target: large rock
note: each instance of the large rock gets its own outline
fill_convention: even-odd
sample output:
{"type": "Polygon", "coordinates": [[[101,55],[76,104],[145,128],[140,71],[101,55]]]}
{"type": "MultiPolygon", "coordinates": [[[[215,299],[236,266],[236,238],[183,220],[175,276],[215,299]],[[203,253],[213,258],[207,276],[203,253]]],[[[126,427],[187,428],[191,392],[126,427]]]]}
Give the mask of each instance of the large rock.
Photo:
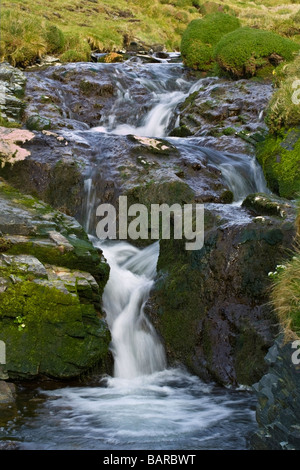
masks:
{"type": "Polygon", "coordinates": [[[296,352],[292,345],[291,341],[284,341],[283,337],[280,337],[271,348],[268,352],[265,359],[268,366],[268,371],[254,387],[258,400],[256,416],[259,427],[258,431],[252,438],[252,447],[257,450],[300,450],[300,381],[299,364],[292,363],[292,355],[296,352]]]}
{"type": "MultiPolygon", "coordinates": [[[[75,217],[91,231],[95,230],[96,207],[101,203],[111,203],[115,205],[120,194],[127,195],[136,202],[152,201],[158,203],[182,202],[187,203],[193,200],[200,202],[231,202],[233,196],[216,163],[212,161],[210,151],[199,147],[198,143],[191,140],[191,148],[186,150],[178,150],[171,141],[130,136],[117,136],[87,131],[70,132],[66,131],[53,132],[45,130],[41,132],[33,132],[34,138],[23,144],[19,152],[27,155],[25,159],[12,160],[9,155],[3,153],[0,157],[1,164],[0,175],[12,184],[27,193],[36,195],[56,208],[75,217]]],[[[2,133],[0,128],[0,138],[7,139],[7,130],[2,133]]],[[[217,161],[222,161],[222,154],[217,156],[217,161]]]]}
{"type": "Polygon", "coordinates": [[[147,309],[155,325],[165,342],[171,363],[180,362],[205,380],[214,379],[219,383],[235,385],[240,384],[249,385],[259,380],[265,371],[264,356],[274,340],[277,330],[278,321],[268,302],[268,292],[269,284],[268,275],[287,254],[287,249],[291,248],[295,232],[294,224],[295,210],[291,205],[287,206],[284,201],[285,211],[279,217],[262,215],[253,216],[248,212],[238,207],[207,205],[205,212],[205,242],[202,250],[186,251],[181,240],[161,240],[158,267],[158,279],[147,309]]]}
{"type": "Polygon", "coordinates": [[[48,376],[61,379],[65,378],[76,377],[96,367],[104,372],[109,362],[109,349],[110,335],[101,311],[101,296],[108,277],[109,269],[100,252],[93,248],[81,226],[72,218],[54,210],[49,206],[30,196],[25,196],[1,181],[0,189],[0,340],[6,343],[6,369],[10,379],[30,379],[39,376],[48,376]]]}
{"type": "Polygon", "coordinates": [[[270,82],[258,82],[243,80],[239,80],[234,83],[224,79],[218,79],[210,77],[203,80],[203,86],[192,94],[179,106],[178,111],[180,118],[180,127],[176,130],[174,136],[182,130],[189,134],[202,138],[202,145],[209,146],[221,150],[225,150],[235,153],[254,153],[256,144],[262,140],[267,131],[264,121],[264,111],[272,94],[272,86],[270,82]]]}

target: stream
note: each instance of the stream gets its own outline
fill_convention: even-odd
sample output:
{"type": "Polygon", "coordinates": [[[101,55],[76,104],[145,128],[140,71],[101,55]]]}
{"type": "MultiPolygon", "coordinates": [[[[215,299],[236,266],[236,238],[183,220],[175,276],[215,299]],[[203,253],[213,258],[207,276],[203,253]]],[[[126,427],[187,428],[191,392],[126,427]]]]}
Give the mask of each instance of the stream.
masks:
{"type": "MultiPolygon", "coordinates": [[[[18,415],[4,428],[0,428],[0,438],[19,441],[22,449],[115,450],[146,449],[176,449],[180,450],[199,449],[249,449],[249,437],[256,430],[255,413],[256,402],[253,393],[242,386],[235,390],[205,383],[182,368],[168,368],[164,345],[143,310],[155,281],[157,260],[159,255],[159,244],[155,243],[143,249],[138,249],[123,241],[99,241],[92,237],[93,242],[102,249],[111,269],[110,276],[103,295],[103,308],[112,335],[111,349],[114,359],[114,376],[99,377],[91,384],[83,386],[72,385],[55,388],[44,385],[33,391],[25,387],[20,394],[18,415]]],[[[252,192],[268,192],[261,169],[252,156],[223,152],[204,147],[200,138],[182,138],[168,137],[169,131],[178,124],[178,105],[203,85],[203,79],[190,82],[182,74],[182,65],[165,62],[161,64],[148,64],[141,67],[130,63],[112,65],[94,64],[93,68],[111,70],[119,93],[110,113],[101,119],[98,125],[88,130],[83,129],[62,131],[69,139],[89,136],[98,140],[100,134],[103,140],[102,157],[107,158],[103,149],[111,137],[115,139],[130,134],[149,137],[165,138],[188,159],[192,155],[204,158],[221,171],[222,177],[234,195],[235,212],[244,196],[252,192]],[[128,122],[124,122],[124,110],[134,98],[127,82],[136,82],[137,86],[146,88],[149,97],[147,106],[140,110],[136,103],[135,113],[130,114],[128,122]]],[[[91,215],[97,198],[93,191],[92,178],[87,178],[85,186],[86,194],[86,219],[80,222],[92,233],[91,215]]],[[[224,205],[223,209],[230,213],[232,205],[224,205]]]]}

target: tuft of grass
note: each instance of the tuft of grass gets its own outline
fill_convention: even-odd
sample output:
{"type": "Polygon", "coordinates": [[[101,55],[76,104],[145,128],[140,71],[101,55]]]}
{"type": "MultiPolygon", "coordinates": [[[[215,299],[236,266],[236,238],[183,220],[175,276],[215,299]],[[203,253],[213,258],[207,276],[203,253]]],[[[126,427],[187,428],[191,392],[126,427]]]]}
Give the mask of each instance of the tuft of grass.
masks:
{"type": "Polygon", "coordinates": [[[283,128],[290,128],[299,125],[300,121],[300,81],[300,55],[298,55],[293,62],[280,67],[274,72],[274,81],[277,88],[272,97],[269,103],[267,112],[266,121],[269,128],[270,132],[274,134],[278,132],[283,128]]]}
{"type": "Polygon", "coordinates": [[[65,38],[63,32],[57,26],[53,25],[47,25],[44,35],[47,45],[47,52],[52,53],[57,53],[62,51],[64,47],[65,42],[65,38]]]}
{"type": "Polygon", "coordinates": [[[7,10],[3,9],[1,12],[1,20],[0,24],[1,30],[1,54],[2,58],[7,59],[12,65],[25,67],[34,63],[45,53],[46,53],[47,47],[45,39],[41,36],[42,27],[40,19],[26,13],[8,9],[7,10]]]}
{"type": "Polygon", "coordinates": [[[291,331],[299,337],[300,337],[300,250],[298,246],[294,255],[290,261],[286,263],[278,270],[273,278],[274,279],[271,297],[273,305],[279,317],[280,322],[285,330],[286,337],[291,336],[291,331]]]}

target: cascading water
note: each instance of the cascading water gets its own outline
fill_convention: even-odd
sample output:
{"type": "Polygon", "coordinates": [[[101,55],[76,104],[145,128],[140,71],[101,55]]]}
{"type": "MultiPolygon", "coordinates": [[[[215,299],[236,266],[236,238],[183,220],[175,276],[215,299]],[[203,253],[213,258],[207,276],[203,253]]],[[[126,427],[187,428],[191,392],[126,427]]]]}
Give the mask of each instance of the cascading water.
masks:
{"type": "Polygon", "coordinates": [[[144,305],[149,296],[155,274],[159,251],[158,242],[142,250],[139,250],[126,243],[118,243],[111,245],[100,245],[110,266],[110,277],[105,289],[103,297],[103,306],[112,337],[112,348],[115,363],[114,376],[121,378],[132,378],[151,374],[166,368],[166,361],[164,349],[152,325],[144,314],[144,305]]]}
{"type": "MultiPolygon", "coordinates": [[[[111,347],[114,358],[114,377],[101,378],[94,387],[68,387],[41,393],[46,399],[31,416],[29,409],[24,409],[21,422],[12,422],[4,432],[4,438],[14,438],[23,441],[22,447],[29,449],[247,449],[247,436],[255,430],[254,399],[250,393],[231,390],[203,384],[199,379],[180,369],[167,369],[164,346],[144,312],[144,307],[154,282],[159,251],[158,243],[140,250],[124,242],[101,242],[93,240],[101,248],[110,266],[110,277],[103,294],[103,306],[112,337],[111,347]]],[[[139,65],[129,63],[115,66],[114,78],[118,91],[118,96],[109,116],[103,118],[98,127],[85,131],[64,131],[68,138],[76,137],[84,143],[84,133],[103,133],[103,164],[107,157],[104,148],[111,134],[121,135],[132,134],[142,136],[165,137],[178,120],[177,107],[189,95],[202,87],[202,80],[191,83],[182,77],[182,66],[169,64],[139,65]],[[134,114],[116,115],[117,108],[128,108],[133,99],[126,84],[129,79],[151,91],[152,98],[147,108],[134,114]]],[[[266,185],[260,168],[251,157],[220,152],[201,147],[201,139],[192,137],[187,139],[167,138],[187,159],[191,154],[196,158],[204,158],[221,171],[224,179],[238,202],[250,192],[266,191],[266,185]]],[[[92,231],[92,217],[97,199],[95,183],[91,177],[87,177],[85,184],[86,199],[84,225],[87,231],[92,231]]],[[[104,63],[94,67],[107,67],[104,63]]]]}

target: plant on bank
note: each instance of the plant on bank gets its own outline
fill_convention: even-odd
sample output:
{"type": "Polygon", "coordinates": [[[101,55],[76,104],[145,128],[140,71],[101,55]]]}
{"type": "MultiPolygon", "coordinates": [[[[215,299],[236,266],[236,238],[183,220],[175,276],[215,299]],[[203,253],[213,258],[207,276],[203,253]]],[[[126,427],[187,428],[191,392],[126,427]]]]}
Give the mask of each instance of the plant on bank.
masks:
{"type": "Polygon", "coordinates": [[[263,169],[266,179],[271,190],[284,197],[292,199],[296,198],[300,193],[300,80],[300,56],[298,55],[293,62],[279,66],[273,74],[275,87],[277,87],[268,105],[266,121],[270,132],[266,140],[259,146],[258,151],[257,158],[263,169]]]}

